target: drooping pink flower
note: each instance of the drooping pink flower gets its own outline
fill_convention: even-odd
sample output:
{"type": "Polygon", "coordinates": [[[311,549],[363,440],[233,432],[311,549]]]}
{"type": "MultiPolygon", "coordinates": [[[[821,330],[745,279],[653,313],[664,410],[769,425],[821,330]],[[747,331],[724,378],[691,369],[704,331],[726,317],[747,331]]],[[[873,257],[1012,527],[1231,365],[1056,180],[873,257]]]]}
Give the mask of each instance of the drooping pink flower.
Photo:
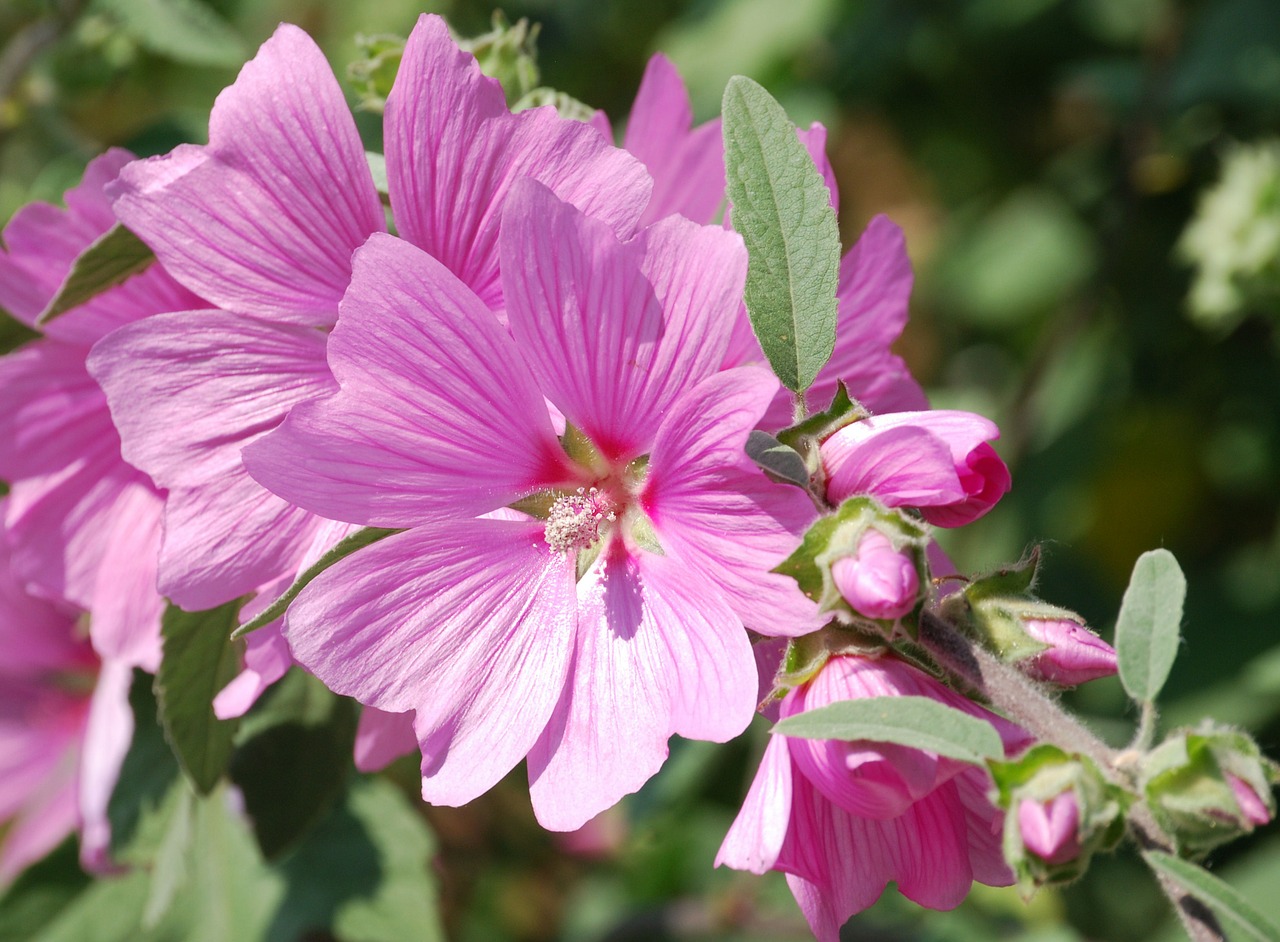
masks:
{"type": "MultiPolygon", "coordinates": [[[[107,392],[128,458],[168,491],[160,579],[165,594],[186,609],[209,608],[291,574],[326,523],[261,488],[244,471],[240,450],[279,424],[294,406],[334,392],[323,349],[351,274],[351,254],[372,234],[386,231],[384,213],[356,127],[335,77],[315,43],[299,28],[283,24],[217,101],[210,119],[210,143],[133,164],[121,176],[115,208],[123,221],[149,244],[176,278],[222,310],[157,317],[118,332],[97,346],[90,365],[107,392]]],[[[648,197],[650,183],[640,164],[580,123],[561,119],[548,107],[511,115],[498,82],[482,75],[473,57],[459,50],[439,16],[422,16],[408,41],[385,117],[386,166],[392,211],[399,235],[432,254],[496,311],[503,307],[497,248],[500,208],[514,180],[530,176],[625,234],[631,233],[648,197]]]]}
{"type": "Polygon", "coordinates": [[[1112,647],[1079,622],[1069,618],[1044,619],[1026,618],[1022,620],[1022,627],[1031,638],[1050,647],[1017,664],[1020,668],[1035,678],[1066,687],[1076,686],[1091,680],[1114,675],[1118,672],[1117,654],[1112,647]]]}
{"type": "Polygon", "coordinates": [[[919,579],[915,562],[909,554],[896,549],[881,530],[871,528],[861,538],[854,554],[835,560],[831,566],[831,574],[841,594],[854,610],[867,617],[875,619],[897,619],[909,613],[914,607],[919,596],[919,579]]]}
{"type": "Polygon", "coordinates": [[[1079,806],[1074,790],[1069,789],[1046,801],[1023,799],[1018,804],[1018,825],[1024,846],[1050,865],[1059,865],[1073,860],[1080,855],[1081,849],[1078,836],[1079,818],[1079,806]]]}
{"type": "MultiPolygon", "coordinates": [[[[1009,885],[1014,877],[1003,860],[1000,846],[1001,814],[986,798],[991,782],[985,771],[929,752],[889,744],[793,739],[773,736],[746,799],[719,852],[716,863],[761,874],[772,869],[782,871],[819,942],[837,942],[841,925],[852,915],[873,904],[891,880],[904,896],[929,909],[951,909],[964,900],[974,880],[991,885],[1009,885]]],[[[1026,734],[890,654],[876,659],[840,655],[829,660],[811,681],[789,692],[779,706],[783,718],[843,700],[883,696],[925,696],[993,723],[1010,752],[1026,745],[1026,734]]]]}
{"type": "Polygon", "coordinates": [[[106,865],[110,834],[106,807],[132,734],[133,720],[127,699],[133,666],[123,659],[101,659],[79,626],[79,613],[72,607],[33,596],[21,585],[11,566],[11,550],[0,528],[0,641],[6,653],[0,665],[0,824],[8,825],[0,844],[0,886],[54,848],[71,832],[81,830],[81,858],[86,867],[97,869],[106,865]]]}
{"type": "Polygon", "coordinates": [[[741,241],[732,234],[672,217],[621,243],[612,230],[530,180],[515,187],[504,212],[501,267],[510,334],[477,296],[434,259],[402,241],[377,235],[355,254],[354,274],[327,352],[340,392],[294,409],[283,425],[244,452],[250,473],[286,499],[319,513],[361,524],[409,528],[345,559],[310,583],[290,610],[285,631],[295,657],[333,689],[390,714],[413,711],[427,801],[458,805],[482,793],[527,755],[534,809],[545,827],[570,831],[639,786],[661,766],[671,734],[721,741],[742,731],[755,704],[756,678],[743,624],[775,634],[811,629],[815,608],[788,579],[767,572],[790,551],[814,513],[801,492],[770,483],[744,456],[744,441],[774,391],[752,370],[716,373],[724,350],[723,309],[738,303],[746,265],[741,241]],[[552,429],[548,400],[572,427],[568,451],[552,429]],[[506,508],[542,507],[542,519],[506,508]]]}
{"type": "Polygon", "coordinates": [[[827,497],[834,505],[853,495],[872,495],[889,507],[917,507],[929,523],[945,527],[961,526],[985,514],[1009,488],[1011,479],[1007,467],[988,443],[1000,435],[993,422],[971,413],[938,410],[877,415],[849,425],[830,436],[821,446],[822,462],[827,475],[827,497]]]}
{"type": "Polygon", "coordinates": [[[158,632],[162,601],[156,590],[156,560],[160,539],[161,497],[145,474],[125,463],[104,395],[85,368],[91,344],[111,329],[165,311],[204,306],[156,265],[43,325],[36,320],[55,294],[77,256],[116,222],[104,188],[133,155],[114,149],[91,162],[81,184],[66,193],[66,210],[37,202],[21,209],[4,230],[5,251],[0,252],[0,305],[45,335],[0,359],[0,398],[7,406],[0,414],[0,474],[11,486],[4,519],[19,580],[92,613],[90,632],[99,654],[153,670],[158,659],[158,632]]]}

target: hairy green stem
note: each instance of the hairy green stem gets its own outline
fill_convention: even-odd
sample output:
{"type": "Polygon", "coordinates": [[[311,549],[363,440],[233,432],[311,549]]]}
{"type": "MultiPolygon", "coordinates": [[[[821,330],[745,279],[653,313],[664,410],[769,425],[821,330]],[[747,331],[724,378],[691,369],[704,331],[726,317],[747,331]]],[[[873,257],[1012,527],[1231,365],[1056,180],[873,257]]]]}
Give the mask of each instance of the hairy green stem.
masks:
{"type": "MultiPolygon", "coordinates": [[[[1132,773],[1125,767],[1126,754],[1112,749],[1017,669],[1005,663],[933,612],[925,611],[921,619],[918,641],[944,670],[985,697],[994,706],[1040,740],[1092,759],[1110,780],[1132,790],[1132,773]]],[[[1157,879],[1192,942],[1226,942],[1226,937],[1215,917],[1206,907],[1163,874],[1156,873],[1157,879]]],[[[1141,801],[1135,802],[1129,814],[1129,830],[1141,847],[1174,853],[1173,843],[1141,801]]],[[[1155,710],[1145,704],[1136,748],[1149,748],[1155,722],[1155,710]]]]}

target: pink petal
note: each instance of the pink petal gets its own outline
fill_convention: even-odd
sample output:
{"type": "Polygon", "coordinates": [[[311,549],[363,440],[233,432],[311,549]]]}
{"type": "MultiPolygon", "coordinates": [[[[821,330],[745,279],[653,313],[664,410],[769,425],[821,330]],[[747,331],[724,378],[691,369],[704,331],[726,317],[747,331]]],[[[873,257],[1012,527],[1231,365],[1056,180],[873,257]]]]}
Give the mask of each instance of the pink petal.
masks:
{"type": "Polygon", "coordinates": [[[841,261],[838,301],[837,341],[832,355],[805,396],[811,409],[827,409],[840,379],[844,381],[852,396],[876,413],[926,409],[927,399],[901,359],[889,351],[906,325],[913,275],[901,230],[886,217],[877,215],[841,261]]]}
{"type": "Polygon", "coordinates": [[[366,705],[362,710],[357,730],[354,751],[355,765],[358,770],[364,772],[377,772],[402,756],[416,752],[418,747],[414,726],[414,717],[412,713],[389,713],[366,705]]]}
{"type": "Polygon", "coordinates": [[[0,848],[0,886],[4,885],[29,865],[41,859],[55,848],[75,829],[78,822],[73,755],[68,754],[63,767],[46,782],[20,816],[10,823],[0,848]]]}
{"type": "Polygon", "coordinates": [[[671,408],[658,432],[641,501],[665,551],[715,583],[748,628],[769,635],[796,635],[817,629],[820,623],[815,604],[800,592],[793,579],[769,571],[795,550],[804,531],[816,515],[811,500],[797,488],[772,482],[744,456],[745,440],[777,388],[777,379],[759,367],[745,367],[716,374],[689,392],[671,408]]]}
{"type": "Polygon", "coordinates": [[[438,259],[494,309],[502,306],[497,247],[501,207],[513,182],[526,176],[546,184],[558,195],[623,235],[630,234],[648,199],[650,183],[642,167],[626,153],[611,146],[595,127],[560,118],[551,107],[510,115],[499,83],[482,75],[472,56],[459,50],[441,17],[422,15],[409,38],[385,111],[385,144],[391,201],[399,234],[438,259]]]}
{"type": "Polygon", "coordinates": [[[535,488],[565,480],[566,457],[553,432],[545,403],[513,342],[490,311],[437,261],[402,240],[379,234],[357,253],[351,286],[343,301],[341,318],[329,341],[328,359],[342,390],[332,397],[295,406],[283,425],[243,450],[244,463],[254,477],[287,501],[334,519],[379,526],[403,526],[442,513],[480,513],[509,504],[535,488]]]}
{"type": "MultiPolygon", "coordinates": [[[[77,256],[117,222],[104,189],[133,158],[127,151],[115,148],[90,161],[81,183],[65,193],[66,210],[44,203],[32,203],[18,211],[4,230],[3,243],[8,251],[0,251],[0,305],[30,327],[59,290],[77,256]]],[[[100,294],[40,328],[48,336],[76,343],[90,344],[110,330],[152,313],[201,306],[201,300],[178,285],[160,266],[153,266],[118,286],[100,294]]]]}
{"type": "Polygon", "coordinates": [[[711,223],[724,203],[725,175],[721,124],[718,118],[692,129],[692,109],[687,90],[675,66],[662,53],[654,53],[647,66],[626,126],[624,148],[641,160],[654,180],[653,195],[642,219],[642,225],[648,225],[672,214],[679,214],[698,223],[711,223]]]}
{"type": "Polygon", "coordinates": [[[203,147],[181,146],[169,155],[134,163],[121,174],[115,207],[122,220],[154,249],[163,264],[181,282],[224,309],[308,325],[331,324],[350,272],[350,255],[372,233],[386,230],[384,216],[354,123],[341,90],[321,51],[301,29],[284,23],[216,101],[210,120],[210,145],[203,147]]]}
{"type": "Polygon", "coordinates": [[[673,734],[724,742],[744,730],[754,712],[755,674],[749,643],[737,619],[705,582],[672,561],[646,552],[629,552],[615,540],[578,584],[578,634],[570,682],[549,726],[528,757],[533,807],[540,823],[551,830],[573,830],[646,782],[666,760],[668,738],[673,734]]]}
{"type": "Polygon", "coordinates": [[[247,638],[243,669],[215,697],[212,704],[216,717],[224,720],[245,715],[267,688],[283,677],[294,662],[281,632],[280,620],[278,620],[250,634],[247,638]]]}
{"type": "Polygon", "coordinates": [[[761,875],[773,868],[783,845],[791,818],[793,764],[791,760],[786,737],[774,736],[769,738],[761,763],[746,797],[717,854],[715,866],[723,865],[761,875]]]}
{"type": "Polygon", "coordinates": [[[104,661],[93,696],[91,710],[85,734],[79,777],[79,802],[81,821],[81,864],[92,873],[109,868],[110,824],[107,813],[108,803],[133,736],[134,722],[128,699],[133,667],[124,661],[104,661]]]}
{"type": "Polygon", "coordinates": [[[871,495],[890,507],[902,506],[917,507],[960,503],[967,497],[947,445],[926,429],[911,427],[894,427],[881,430],[877,427],[873,435],[845,434],[847,429],[856,429],[873,418],[843,428],[822,444],[822,459],[828,474],[827,497],[833,503],[838,503],[851,496],[871,495]]]}
{"type": "Polygon", "coordinates": [[[108,528],[103,535],[105,552],[98,567],[90,606],[90,637],[95,649],[104,660],[113,659],[154,673],[160,662],[160,623],[165,603],[157,590],[157,573],[163,505],[161,497],[148,485],[135,481],[122,491],[115,503],[108,528]]]}
{"type": "Polygon", "coordinates": [[[127,459],[167,491],[160,589],[177,604],[192,611],[211,608],[249,592],[270,579],[294,573],[299,556],[320,525],[316,518],[271,494],[249,476],[241,462],[240,449],[279,424],[295,404],[329,394],[337,389],[324,358],[325,336],[314,329],[267,322],[218,310],[156,316],[116,332],[96,345],[88,364],[107,395],[127,459]]]}
{"type": "Polygon", "coordinates": [[[808,152],[829,191],[831,208],[838,214],[839,210],[839,191],[834,171],[826,152],[828,134],[826,127],[819,122],[813,122],[808,129],[797,127],[797,136],[808,152]]]}
{"type": "Polygon", "coordinates": [[[486,791],[526,755],[545,726],[565,684],[575,622],[573,566],[546,546],[540,521],[441,520],[388,538],[354,554],[317,577],[297,599],[288,614],[285,632],[295,658],[333,690],[388,712],[416,711],[415,726],[423,755],[423,797],[431,803],[461,805],[486,791]]]}
{"type": "Polygon", "coordinates": [[[506,207],[501,244],[504,282],[512,333],[528,355],[546,395],[610,460],[629,460],[648,450],[661,418],[677,396],[716,369],[724,355],[723,313],[738,304],[745,275],[745,251],[736,235],[669,218],[628,243],[619,243],[606,225],[578,211],[535,182],[515,187],[506,207]]]}

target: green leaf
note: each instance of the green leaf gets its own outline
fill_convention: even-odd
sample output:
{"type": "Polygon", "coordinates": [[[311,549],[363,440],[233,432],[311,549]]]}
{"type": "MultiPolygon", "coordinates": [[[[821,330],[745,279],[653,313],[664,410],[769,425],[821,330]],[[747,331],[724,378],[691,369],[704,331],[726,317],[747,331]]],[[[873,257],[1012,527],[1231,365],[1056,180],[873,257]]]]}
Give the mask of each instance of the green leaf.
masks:
{"type": "Polygon", "coordinates": [[[332,693],[313,677],[295,668],[267,691],[244,721],[230,767],[230,777],[243,792],[244,804],[263,854],[271,860],[291,849],[328,812],[342,792],[350,771],[357,719],[355,702],[332,693]]]}
{"type": "Polygon", "coordinates": [[[376,152],[366,151],[365,156],[371,172],[376,190],[384,203],[389,202],[389,189],[386,160],[384,155],[376,152]]]}
{"type": "Polygon", "coordinates": [[[296,579],[294,583],[274,602],[256,617],[238,628],[231,635],[232,639],[236,639],[265,626],[283,615],[291,603],[308,584],[324,571],[350,554],[402,530],[369,527],[358,531],[343,539],[296,579]]]}
{"type": "Polygon", "coordinates": [[[117,19],[124,31],[150,52],[187,65],[235,67],[244,62],[248,51],[243,41],[233,28],[206,4],[195,0],[97,0],[97,5],[117,19]]]}
{"type": "Polygon", "coordinates": [[[151,677],[139,670],[135,670],[129,696],[130,705],[134,718],[134,731],[129,749],[125,756],[116,785],[109,800],[107,814],[111,829],[111,858],[121,864],[145,866],[152,862],[163,842],[179,800],[180,790],[187,787],[173,752],[166,743],[158,718],[151,677]]]}
{"type": "Polygon", "coordinates": [[[837,314],[836,295],[840,250],[838,231],[827,187],[782,107],[758,84],[740,75],[730,79],[722,99],[728,197],[731,202],[733,226],[744,238],[750,257],[745,293],[746,304],[754,331],[775,373],[786,387],[801,394],[812,382],[833,351],[837,314]]]}
{"type": "Polygon", "coordinates": [[[1250,939],[1259,942],[1280,942],[1280,930],[1263,916],[1246,898],[1227,883],[1195,864],[1164,852],[1146,851],[1142,855],[1152,869],[1166,876],[1197,900],[1209,908],[1220,920],[1234,942],[1240,939],[1250,939]]]}
{"type": "Polygon", "coordinates": [[[1003,744],[992,724],[926,697],[916,696],[886,696],[840,702],[786,718],[775,725],[772,732],[796,738],[888,742],[924,750],[976,765],[982,765],[987,758],[1004,758],[1003,744]]]}
{"type": "Polygon", "coordinates": [[[77,256],[61,286],[37,318],[37,324],[42,325],[115,286],[144,269],[154,261],[154,254],[137,236],[120,224],[116,224],[92,243],[77,256]]]}
{"type": "Polygon", "coordinates": [[[1153,702],[1166,681],[1175,659],[1180,641],[1180,627],[1186,590],[1186,580],[1174,556],[1166,550],[1159,549],[1142,554],[1136,562],[1130,582],[1123,598],[1116,629],[1116,646],[1121,682],[1130,696],[1140,702],[1153,702]]]}
{"type": "Polygon", "coordinates": [[[166,607],[162,622],[163,657],[155,681],[159,717],[168,741],[184,771],[200,794],[207,794],[219,780],[231,755],[233,737],[239,721],[216,719],[212,705],[215,695],[236,675],[239,656],[229,637],[237,622],[239,603],[233,602],[208,611],[189,613],[171,604],[166,607]]]}
{"type": "Polygon", "coordinates": [[[26,868],[0,896],[0,938],[10,942],[29,942],[58,917],[89,886],[91,879],[79,866],[76,840],[70,837],[48,856],[26,868]]]}
{"type": "Polygon", "coordinates": [[[749,435],[745,448],[747,455],[772,478],[781,482],[793,484],[803,489],[807,489],[810,482],[810,474],[803,458],[795,449],[783,444],[771,435],[761,430],[753,430],[749,435]]]}
{"type": "Polygon", "coordinates": [[[319,924],[330,926],[334,937],[352,942],[441,942],[445,937],[438,910],[438,896],[430,866],[436,844],[421,815],[393,785],[382,779],[354,780],[343,804],[339,805],[278,868],[287,881],[294,906],[282,908],[273,924],[272,939],[290,940],[304,938],[307,927],[319,924]]]}

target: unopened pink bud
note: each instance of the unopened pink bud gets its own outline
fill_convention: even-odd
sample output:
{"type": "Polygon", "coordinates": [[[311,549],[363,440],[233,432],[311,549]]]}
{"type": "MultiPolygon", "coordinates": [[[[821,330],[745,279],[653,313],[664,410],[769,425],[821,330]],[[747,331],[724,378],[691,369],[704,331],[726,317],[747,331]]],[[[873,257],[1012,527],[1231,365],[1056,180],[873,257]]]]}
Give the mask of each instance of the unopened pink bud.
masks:
{"type": "Polygon", "coordinates": [[[1018,822],[1024,846],[1050,865],[1063,864],[1076,858],[1081,850],[1078,840],[1079,808],[1074,791],[1068,790],[1045,802],[1024,798],[1018,806],[1018,822]]]}
{"type": "Polygon", "coordinates": [[[1262,826],[1270,822],[1271,815],[1265,803],[1249,784],[1237,776],[1228,772],[1225,777],[1231,787],[1245,819],[1255,826],[1262,826]]]}
{"type": "Polygon", "coordinates": [[[1049,619],[1028,618],[1023,621],[1023,626],[1028,635],[1037,641],[1049,645],[1048,649],[1020,663],[1025,672],[1039,679],[1063,686],[1075,686],[1084,682],[1116,674],[1118,669],[1116,652],[1111,646],[1078,622],[1069,618],[1049,619]]]}
{"type": "Polygon", "coordinates": [[[861,538],[854,555],[840,558],[831,565],[832,576],[841,594],[854,610],[871,619],[897,619],[909,613],[915,606],[919,590],[919,579],[914,560],[909,554],[896,550],[886,535],[876,529],[868,529],[861,538]]]}

